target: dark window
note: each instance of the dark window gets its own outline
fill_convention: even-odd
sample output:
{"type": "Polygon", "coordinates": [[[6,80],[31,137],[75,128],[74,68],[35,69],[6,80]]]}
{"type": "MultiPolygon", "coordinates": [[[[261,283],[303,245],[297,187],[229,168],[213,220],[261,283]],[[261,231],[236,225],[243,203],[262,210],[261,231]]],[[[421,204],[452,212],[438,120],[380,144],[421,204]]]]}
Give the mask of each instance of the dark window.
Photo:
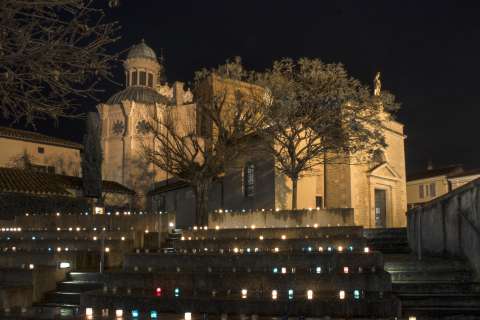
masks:
{"type": "Polygon", "coordinates": [[[126,72],[126,86],[128,87],[130,84],[130,73],[128,72],[126,72]]]}
{"type": "Polygon", "coordinates": [[[142,71],[140,71],[140,75],[139,84],[145,86],[146,86],[146,72],[142,71]]]}
{"type": "Polygon", "coordinates": [[[424,189],[423,185],[419,185],[419,198],[422,199],[424,198],[424,189]]]}
{"type": "Polygon", "coordinates": [[[44,147],[38,147],[37,151],[39,152],[37,153],[43,154],[45,151],[44,147]]]}
{"type": "Polygon", "coordinates": [[[149,73],[148,74],[148,86],[153,88],[153,74],[149,73]]]}
{"type": "Polygon", "coordinates": [[[35,172],[46,173],[55,173],[55,167],[53,166],[47,166],[30,164],[28,168],[30,170],[35,172]]]}
{"type": "Polygon", "coordinates": [[[321,196],[316,196],[316,207],[319,208],[323,208],[323,197],[321,196]]]}
{"type": "Polygon", "coordinates": [[[436,195],[436,187],[435,183],[431,183],[430,186],[430,195],[431,197],[435,197],[436,195]]]}
{"type": "Polygon", "coordinates": [[[251,197],[254,195],[255,189],[255,165],[252,163],[247,163],[244,170],[244,180],[245,196],[247,197],[251,197]]]}
{"type": "Polygon", "coordinates": [[[47,168],[47,172],[53,174],[55,173],[55,167],[51,166],[48,166],[47,168]]]}
{"type": "Polygon", "coordinates": [[[137,80],[138,73],[137,71],[133,71],[132,74],[132,85],[137,85],[138,83],[138,78],[137,80]]]}
{"type": "Polygon", "coordinates": [[[156,207],[157,211],[160,211],[165,212],[166,210],[166,197],[163,195],[161,195],[156,197],[156,207]]]}

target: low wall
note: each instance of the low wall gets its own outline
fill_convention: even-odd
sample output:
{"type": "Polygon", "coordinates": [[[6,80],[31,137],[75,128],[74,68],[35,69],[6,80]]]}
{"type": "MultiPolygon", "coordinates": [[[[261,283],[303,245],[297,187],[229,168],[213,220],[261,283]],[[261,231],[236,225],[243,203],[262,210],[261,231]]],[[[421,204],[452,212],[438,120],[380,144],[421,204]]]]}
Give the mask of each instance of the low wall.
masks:
{"type": "Polygon", "coordinates": [[[467,258],[476,272],[477,279],[480,279],[480,178],[424,205],[410,209],[407,213],[407,228],[409,244],[413,252],[417,253],[421,259],[421,255],[445,255],[458,256],[467,258]]]}
{"type": "Polygon", "coordinates": [[[350,226],[354,225],[354,210],[351,208],[341,208],[337,209],[321,209],[303,210],[263,211],[241,212],[216,212],[209,215],[209,228],[214,228],[218,226],[221,228],[239,228],[250,227],[253,225],[257,228],[275,228],[294,227],[317,226],[321,227],[328,226],[350,226]]]}

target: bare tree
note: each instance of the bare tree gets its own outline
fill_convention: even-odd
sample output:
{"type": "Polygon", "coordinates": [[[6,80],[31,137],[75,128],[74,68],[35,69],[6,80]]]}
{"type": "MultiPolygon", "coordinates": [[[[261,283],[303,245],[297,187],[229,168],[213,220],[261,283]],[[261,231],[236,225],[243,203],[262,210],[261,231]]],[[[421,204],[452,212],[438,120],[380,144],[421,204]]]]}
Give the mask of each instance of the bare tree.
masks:
{"type": "Polygon", "coordinates": [[[359,81],[349,76],[341,64],[326,64],[317,59],[303,58],[297,61],[286,59],[274,62],[272,69],[256,75],[256,82],[270,91],[271,99],[269,107],[265,109],[264,135],[268,152],[274,156],[277,169],[292,180],[292,209],[297,209],[297,189],[298,181],[302,174],[320,164],[351,161],[351,155],[356,155],[356,161],[367,161],[376,150],[386,146],[382,128],[382,109],[397,107],[391,94],[386,93],[382,96],[374,96],[367,86],[363,86],[359,81]]]}
{"type": "MultiPolygon", "coordinates": [[[[111,78],[110,66],[117,56],[108,53],[105,49],[119,38],[115,34],[119,27],[116,23],[107,21],[103,10],[93,6],[94,0],[44,0],[40,1],[22,0],[1,0],[0,5],[0,111],[2,116],[13,121],[24,119],[30,124],[37,118],[57,118],[75,115],[76,98],[92,98],[99,91],[98,84],[101,80],[111,78]]],[[[118,1],[109,1],[110,6],[116,6],[118,1]]]]}
{"type": "Polygon", "coordinates": [[[237,159],[244,149],[246,139],[257,132],[262,122],[258,115],[258,104],[253,102],[257,100],[263,92],[262,88],[239,81],[247,76],[238,59],[213,70],[204,70],[197,72],[194,87],[195,105],[165,108],[162,112],[156,114],[150,123],[155,142],[149,146],[145,143],[144,148],[147,159],[162,170],[179,180],[187,183],[194,190],[196,206],[196,224],[205,226],[208,222],[208,193],[213,183],[224,174],[228,165],[237,159]]]}
{"type": "Polygon", "coordinates": [[[84,151],[82,155],[82,177],[84,193],[85,197],[90,197],[98,199],[102,202],[102,174],[101,170],[102,158],[101,141],[100,143],[101,131],[101,124],[98,113],[94,112],[89,112],[87,117],[86,126],[86,133],[84,136],[84,151]]]}

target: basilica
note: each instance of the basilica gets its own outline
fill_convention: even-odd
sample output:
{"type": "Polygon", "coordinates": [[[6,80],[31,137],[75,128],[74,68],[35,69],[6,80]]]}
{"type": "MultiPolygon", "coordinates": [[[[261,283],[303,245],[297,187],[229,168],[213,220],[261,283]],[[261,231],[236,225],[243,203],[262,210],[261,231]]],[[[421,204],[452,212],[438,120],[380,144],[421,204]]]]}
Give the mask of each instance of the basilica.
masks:
{"type": "MultiPolygon", "coordinates": [[[[142,41],[130,49],[124,62],[125,76],[125,89],[113,95],[104,103],[98,105],[102,128],[101,140],[103,151],[102,173],[104,179],[117,182],[135,191],[137,195],[137,206],[150,210],[175,212],[180,227],[194,224],[194,196],[190,187],[147,162],[142,154],[142,147],[155,143],[148,131],[148,118],[153,114],[159,117],[168,110],[183,115],[195,114],[195,98],[182,82],[167,83],[164,78],[165,70],[153,49],[142,41]]],[[[354,224],[369,227],[400,227],[406,224],[405,214],[407,205],[403,125],[385,116],[384,135],[388,145],[379,159],[373,163],[353,165],[343,164],[328,164],[320,165],[302,176],[298,184],[298,209],[325,208],[352,208],[354,213],[354,224]]],[[[276,170],[274,160],[251,154],[241,160],[242,164],[232,165],[221,179],[211,189],[209,199],[209,209],[238,212],[270,210],[288,210],[291,205],[291,185],[289,179],[276,170]]],[[[216,76],[210,84],[214,86],[216,81],[223,81],[216,76]]]]}

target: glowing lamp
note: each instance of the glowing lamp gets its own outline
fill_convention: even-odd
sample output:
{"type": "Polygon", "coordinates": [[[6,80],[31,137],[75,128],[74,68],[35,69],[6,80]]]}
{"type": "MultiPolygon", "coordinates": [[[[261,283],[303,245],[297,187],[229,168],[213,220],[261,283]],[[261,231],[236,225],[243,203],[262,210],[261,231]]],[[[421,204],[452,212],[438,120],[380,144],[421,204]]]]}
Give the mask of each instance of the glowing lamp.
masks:
{"type": "Polygon", "coordinates": [[[273,273],[278,273],[278,268],[274,267],[276,268],[273,268],[273,273]]]}
{"type": "Polygon", "coordinates": [[[31,270],[35,269],[34,268],[34,264],[29,264],[28,268],[31,270]]]}
{"type": "Polygon", "coordinates": [[[339,291],[339,298],[340,300],[344,300],[345,298],[345,292],[346,291],[343,290],[339,291]]]}
{"type": "Polygon", "coordinates": [[[241,295],[242,299],[246,299],[247,297],[247,291],[248,293],[247,289],[242,289],[241,291],[241,295]]]}
{"type": "Polygon", "coordinates": [[[115,314],[116,318],[120,318],[123,317],[123,309],[116,309],[115,314]]]}
{"type": "Polygon", "coordinates": [[[284,274],[286,273],[286,268],[284,267],[281,268],[281,273],[284,274]]]}
{"type": "Polygon", "coordinates": [[[251,229],[253,230],[257,227],[255,225],[251,225],[251,229]]]}
{"type": "Polygon", "coordinates": [[[279,252],[279,248],[277,247],[275,247],[274,250],[274,252],[279,252]]]}
{"type": "Polygon", "coordinates": [[[173,222],[169,222],[169,227],[172,228],[174,227],[174,223],[173,222]]]}
{"type": "Polygon", "coordinates": [[[313,292],[312,290],[308,290],[307,293],[307,298],[308,300],[312,300],[313,298],[313,292]]]}
{"type": "Polygon", "coordinates": [[[286,240],[286,235],[282,235],[281,238],[282,240],[286,240]]]}
{"type": "Polygon", "coordinates": [[[88,318],[89,317],[93,316],[93,308],[89,307],[85,309],[85,314],[88,318]]]}
{"type": "Polygon", "coordinates": [[[263,240],[264,239],[263,235],[260,235],[259,238],[259,240],[263,240]]]}
{"type": "Polygon", "coordinates": [[[106,253],[109,253],[110,252],[110,248],[108,247],[106,247],[105,250],[106,253]]]}
{"type": "Polygon", "coordinates": [[[95,241],[97,241],[98,237],[97,239],[97,236],[94,236],[93,239],[95,241]]]}
{"type": "Polygon", "coordinates": [[[343,252],[343,246],[340,246],[337,248],[338,252],[343,252]]]}
{"type": "Polygon", "coordinates": [[[219,230],[220,228],[217,224],[215,227],[216,230],[219,230]]]}
{"type": "Polygon", "coordinates": [[[185,312],[184,316],[184,320],[190,320],[192,319],[192,315],[191,312],[185,312]]]}
{"type": "Polygon", "coordinates": [[[369,253],[370,251],[369,247],[365,247],[364,249],[364,253],[369,253]]]}
{"type": "Polygon", "coordinates": [[[289,289],[288,292],[288,299],[291,300],[293,299],[293,289],[289,289]]]}
{"type": "Polygon", "coordinates": [[[277,290],[272,290],[272,300],[277,300],[277,290]]]}
{"type": "Polygon", "coordinates": [[[61,269],[66,269],[71,267],[71,263],[69,262],[60,262],[59,267],[61,269]]]}
{"type": "Polygon", "coordinates": [[[322,246],[321,245],[318,249],[319,252],[323,252],[324,250],[322,246]]]}
{"type": "Polygon", "coordinates": [[[61,250],[61,247],[57,247],[57,252],[61,252],[62,248],[61,250]]]}
{"type": "Polygon", "coordinates": [[[236,246],[233,251],[235,252],[233,253],[238,253],[239,251],[239,250],[236,246]]]}
{"type": "Polygon", "coordinates": [[[174,295],[175,297],[179,297],[180,295],[180,289],[179,288],[175,288],[174,291],[174,295]]]}
{"type": "Polygon", "coordinates": [[[347,274],[349,273],[349,267],[344,267],[343,270],[344,273],[347,274]]]}
{"type": "Polygon", "coordinates": [[[162,293],[162,289],[159,287],[157,287],[155,291],[155,295],[158,297],[160,297],[162,293]]]}
{"type": "Polygon", "coordinates": [[[328,246],[330,247],[327,247],[327,251],[330,252],[332,251],[332,247],[328,246]]]}
{"type": "Polygon", "coordinates": [[[121,238],[122,241],[125,241],[125,237],[123,235],[121,238]]]}
{"type": "Polygon", "coordinates": [[[131,314],[133,318],[137,318],[139,315],[139,311],[136,309],[135,309],[131,311],[131,314]]]}
{"type": "Polygon", "coordinates": [[[408,320],[416,320],[416,317],[414,316],[410,316],[409,315],[408,320]]]}
{"type": "Polygon", "coordinates": [[[353,295],[354,293],[354,299],[357,299],[357,301],[360,297],[360,291],[358,290],[354,290],[353,295]]]}
{"type": "Polygon", "coordinates": [[[316,267],[316,273],[319,274],[321,273],[321,267],[316,267]]]}
{"type": "Polygon", "coordinates": [[[151,310],[150,313],[150,318],[152,319],[156,319],[158,318],[158,314],[156,310],[151,310]]]}

